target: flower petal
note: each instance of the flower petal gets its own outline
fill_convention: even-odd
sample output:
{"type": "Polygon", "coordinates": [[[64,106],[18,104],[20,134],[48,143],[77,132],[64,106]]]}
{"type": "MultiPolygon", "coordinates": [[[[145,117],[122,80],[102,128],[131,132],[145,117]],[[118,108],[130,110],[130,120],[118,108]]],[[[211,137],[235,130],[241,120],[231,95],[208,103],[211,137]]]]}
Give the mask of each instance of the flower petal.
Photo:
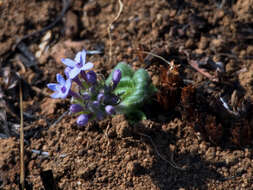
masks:
{"type": "Polygon", "coordinates": [[[85,64],[86,60],[86,51],[83,49],[81,53],[81,61],[80,59],[81,63],[85,64]]]}
{"type": "Polygon", "coordinates": [[[61,93],[59,96],[59,98],[65,99],[68,95],[68,93],[61,93]]]}
{"type": "Polygon", "coordinates": [[[64,85],[65,84],[65,80],[61,74],[57,74],[56,77],[57,81],[60,85],[64,85]]]}
{"type": "Polygon", "coordinates": [[[78,52],[76,55],[74,60],[76,61],[74,62],[80,63],[81,61],[81,56],[82,52],[78,52]]]}
{"type": "Polygon", "coordinates": [[[82,108],[84,107],[79,104],[72,104],[69,109],[71,113],[77,113],[83,111],[84,108],[82,108]]]}
{"type": "Polygon", "coordinates": [[[112,115],[116,113],[115,108],[113,106],[109,105],[108,104],[105,108],[105,110],[107,114],[112,115]]]}
{"type": "Polygon", "coordinates": [[[69,79],[73,79],[79,74],[81,70],[78,68],[76,67],[72,69],[69,73],[69,79]]]}
{"type": "Polygon", "coordinates": [[[63,64],[67,65],[69,67],[73,67],[71,68],[75,67],[76,63],[76,62],[68,58],[64,58],[61,60],[63,64]]]}
{"type": "Polygon", "coordinates": [[[84,114],[81,114],[77,119],[77,123],[79,126],[83,126],[87,124],[89,120],[89,119],[88,115],[84,114]]]}
{"type": "Polygon", "coordinates": [[[67,90],[66,89],[67,93],[68,93],[71,87],[71,80],[69,79],[67,79],[65,85],[65,86],[67,90]]]}
{"type": "Polygon", "coordinates": [[[89,70],[93,68],[93,63],[89,62],[86,63],[86,65],[85,63],[81,69],[82,70],[89,70]]]}
{"type": "Polygon", "coordinates": [[[50,90],[57,91],[57,85],[59,84],[54,83],[51,83],[47,84],[47,86],[50,90]]]}
{"type": "Polygon", "coordinates": [[[74,68],[68,67],[66,67],[64,71],[65,74],[68,79],[69,77],[69,72],[74,68]]]}
{"type": "Polygon", "coordinates": [[[52,97],[50,98],[55,98],[55,99],[60,97],[60,94],[57,92],[54,93],[50,95],[52,97]]]}

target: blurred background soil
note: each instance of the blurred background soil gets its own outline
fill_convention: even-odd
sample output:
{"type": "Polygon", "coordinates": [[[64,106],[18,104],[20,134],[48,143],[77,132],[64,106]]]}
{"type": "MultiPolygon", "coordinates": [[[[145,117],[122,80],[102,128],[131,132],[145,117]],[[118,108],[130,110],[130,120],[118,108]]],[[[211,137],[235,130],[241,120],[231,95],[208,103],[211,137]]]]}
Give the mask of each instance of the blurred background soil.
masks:
{"type": "Polygon", "coordinates": [[[119,10],[118,0],[99,0],[95,1],[77,0],[69,1],[29,0],[1,0],[0,5],[0,184],[0,189],[18,189],[20,164],[19,157],[19,90],[18,85],[21,80],[24,97],[25,163],[27,189],[44,189],[40,175],[46,170],[52,171],[55,182],[59,189],[173,189],[253,189],[253,121],[252,117],[253,109],[253,0],[148,0],[122,0],[123,10],[118,19],[112,23],[119,10]],[[149,119],[132,125],[121,115],[106,119],[98,123],[92,122],[81,128],[76,125],[74,116],[66,114],[70,104],[69,100],[56,100],[49,97],[50,93],[45,84],[55,81],[56,72],[63,74],[64,66],[61,62],[61,58],[73,58],[75,54],[84,48],[88,50],[98,50],[100,54],[89,55],[88,60],[94,63],[96,71],[107,77],[113,67],[120,61],[124,61],[132,65],[134,69],[146,68],[159,91],[143,108],[149,119]],[[111,22],[112,56],[109,63],[109,39],[107,29],[111,22]],[[151,52],[163,57],[170,62],[171,66],[158,59],[142,52],[151,52]],[[25,36],[42,29],[58,20],[60,21],[49,29],[30,36],[25,36]]]}

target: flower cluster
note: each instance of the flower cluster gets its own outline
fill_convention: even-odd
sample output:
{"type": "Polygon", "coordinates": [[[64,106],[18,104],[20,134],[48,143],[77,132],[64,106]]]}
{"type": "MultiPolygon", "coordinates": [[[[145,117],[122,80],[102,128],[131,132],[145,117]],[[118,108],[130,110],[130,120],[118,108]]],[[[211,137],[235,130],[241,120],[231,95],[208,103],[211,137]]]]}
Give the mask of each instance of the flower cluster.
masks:
{"type": "Polygon", "coordinates": [[[86,52],[87,51],[83,50],[77,53],[74,60],[68,59],[62,59],[63,64],[67,66],[64,71],[67,78],[67,80],[64,79],[62,75],[58,74],[56,75],[57,83],[51,83],[47,85],[49,89],[53,90],[55,92],[50,96],[53,98],[61,98],[63,99],[69,96],[73,97],[71,99],[72,104],[70,107],[70,112],[73,113],[78,114],[77,123],[80,126],[86,125],[88,121],[95,120],[100,120],[104,118],[108,115],[116,114],[115,106],[117,106],[120,102],[120,97],[113,93],[121,79],[121,71],[118,69],[114,70],[112,77],[112,81],[108,86],[103,79],[99,79],[97,74],[92,70],[93,66],[92,62],[86,62],[86,52]],[[75,82],[79,88],[78,92],[71,91],[72,82],[75,82]]]}

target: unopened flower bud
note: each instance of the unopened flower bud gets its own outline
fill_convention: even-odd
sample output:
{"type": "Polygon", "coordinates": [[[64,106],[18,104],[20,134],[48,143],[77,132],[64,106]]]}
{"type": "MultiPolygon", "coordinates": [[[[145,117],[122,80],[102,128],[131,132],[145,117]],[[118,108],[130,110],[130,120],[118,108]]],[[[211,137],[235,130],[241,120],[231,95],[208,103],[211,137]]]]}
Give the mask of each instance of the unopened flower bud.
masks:
{"type": "Polygon", "coordinates": [[[82,94],[83,100],[89,100],[90,98],[90,96],[88,92],[85,92],[82,94]]]}
{"type": "Polygon", "coordinates": [[[92,95],[96,94],[97,91],[95,86],[91,86],[89,89],[90,94],[92,95]]]}
{"type": "Polygon", "coordinates": [[[94,108],[99,108],[99,104],[100,105],[98,101],[93,101],[92,106],[93,104],[94,108]]]}
{"type": "Polygon", "coordinates": [[[83,109],[83,107],[81,105],[77,104],[72,104],[70,107],[70,112],[73,113],[77,113],[82,111],[83,109]]]}
{"type": "Polygon", "coordinates": [[[87,72],[86,75],[87,81],[92,84],[95,84],[97,80],[97,77],[95,72],[91,70],[92,71],[87,72]]]}
{"type": "Polygon", "coordinates": [[[105,108],[106,113],[110,115],[117,113],[116,112],[114,107],[110,105],[107,105],[105,108]]]}
{"type": "Polygon", "coordinates": [[[114,70],[112,78],[113,84],[114,89],[116,86],[117,86],[121,79],[121,73],[120,69],[115,69],[117,70],[114,70]]]}
{"type": "Polygon", "coordinates": [[[77,123],[79,126],[83,126],[87,124],[89,119],[88,115],[86,114],[81,114],[77,119],[77,123]]]}
{"type": "Polygon", "coordinates": [[[81,71],[81,76],[86,82],[87,79],[85,71],[81,71]]]}
{"type": "Polygon", "coordinates": [[[104,99],[104,93],[99,93],[97,97],[97,101],[100,102],[102,102],[104,99]]]}

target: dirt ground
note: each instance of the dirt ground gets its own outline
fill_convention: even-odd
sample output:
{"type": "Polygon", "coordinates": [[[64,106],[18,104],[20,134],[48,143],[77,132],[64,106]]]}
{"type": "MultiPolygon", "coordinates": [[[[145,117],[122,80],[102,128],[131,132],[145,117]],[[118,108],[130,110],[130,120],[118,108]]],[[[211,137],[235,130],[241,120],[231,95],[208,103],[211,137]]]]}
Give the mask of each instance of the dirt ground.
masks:
{"type": "Polygon", "coordinates": [[[68,8],[68,0],[59,1],[40,0],[1,0],[0,5],[0,126],[0,189],[10,190],[19,188],[20,163],[18,130],[20,125],[18,75],[22,78],[22,87],[24,99],[25,154],[26,189],[44,189],[41,176],[47,171],[52,171],[57,189],[150,189],[157,190],[188,189],[253,189],[253,76],[253,0],[200,0],[122,0],[123,10],[118,19],[114,20],[119,10],[119,0],[103,0],[91,1],[73,0],[68,8]],[[49,97],[51,92],[45,85],[55,81],[56,73],[63,73],[65,67],[61,62],[61,58],[73,58],[75,54],[84,48],[88,50],[100,50],[102,54],[89,55],[88,60],[94,63],[96,71],[107,77],[113,67],[120,61],[125,61],[136,69],[143,67],[149,72],[153,83],[159,90],[158,94],[150,99],[143,109],[148,119],[135,124],[129,123],[122,114],[99,122],[90,122],[86,127],[77,127],[75,117],[66,113],[70,104],[69,100],[56,100],[49,97]],[[61,12],[63,16],[55,26],[44,32],[23,38],[27,35],[40,30],[56,21],[61,12]],[[111,22],[112,58],[109,57],[110,43],[108,33],[108,27],[111,22]],[[151,52],[162,57],[170,62],[170,66],[161,60],[143,52],[151,52]]]}

